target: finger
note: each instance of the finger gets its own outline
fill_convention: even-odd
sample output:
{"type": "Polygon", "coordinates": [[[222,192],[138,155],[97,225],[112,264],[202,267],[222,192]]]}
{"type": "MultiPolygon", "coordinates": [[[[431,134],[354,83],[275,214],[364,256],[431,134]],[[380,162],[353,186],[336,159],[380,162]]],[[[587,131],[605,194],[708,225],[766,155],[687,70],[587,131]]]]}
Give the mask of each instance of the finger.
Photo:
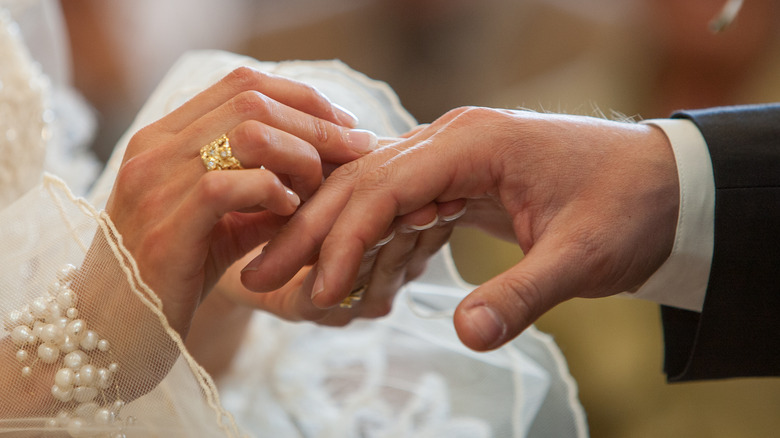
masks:
{"type": "Polygon", "coordinates": [[[253,91],[248,91],[237,95],[222,105],[198,119],[181,131],[181,137],[189,139],[197,145],[205,144],[243,122],[249,120],[254,120],[291,134],[309,143],[316,148],[323,160],[342,163],[355,159],[375,149],[377,144],[377,137],[369,131],[348,129],[284,105],[260,93],[253,91]]]}
{"type": "MultiPolygon", "coordinates": [[[[392,166],[387,165],[382,168],[385,172],[375,172],[364,176],[323,242],[320,253],[320,281],[315,285],[313,299],[318,306],[327,307],[337,304],[350,290],[352,282],[356,275],[356,270],[363,253],[382,237],[380,233],[387,228],[396,216],[407,214],[433,202],[447,190],[448,180],[447,169],[440,173],[415,171],[408,167],[420,166],[421,162],[408,154],[397,157],[392,166]]],[[[423,160],[432,159],[431,155],[416,157],[423,160]]]]}
{"type": "MultiPolygon", "coordinates": [[[[275,290],[281,286],[321,249],[315,283],[312,294],[316,305],[325,308],[337,305],[352,288],[363,254],[381,239],[395,217],[409,213],[434,201],[443,202],[485,192],[480,179],[475,177],[453,179],[456,174],[480,175],[473,172],[474,161],[461,156],[457,147],[462,136],[457,130],[448,134],[444,131],[436,131],[442,123],[435,123],[411,139],[400,142],[342,166],[327,179],[314,197],[305,204],[291,220],[286,228],[266,246],[266,255],[253,260],[246,268],[241,279],[250,290],[261,291],[275,290]],[[435,136],[439,132],[443,132],[441,141],[422,142],[435,136]],[[442,146],[452,150],[442,154],[442,146]]],[[[453,116],[449,114],[444,120],[452,120],[453,116]]]]}
{"type": "Polygon", "coordinates": [[[559,303],[573,296],[577,292],[572,289],[583,273],[579,267],[582,263],[575,258],[551,248],[534,247],[517,265],[488,281],[468,295],[457,307],[454,316],[454,323],[458,336],[465,345],[477,351],[491,350],[499,347],[517,336],[544,313],[559,303]]]}
{"type": "MultiPolygon", "coordinates": [[[[414,253],[421,232],[435,227],[439,220],[436,204],[431,203],[413,212],[397,218],[394,225],[396,231],[393,239],[377,251],[369,271],[366,272],[367,279],[362,279],[360,273],[355,283],[368,285],[364,295],[368,297],[361,305],[362,315],[368,317],[378,317],[383,316],[390,311],[393,299],[397,291],[406,282],[406,268],[414,253]]],[[[363,265],[360,272],[364,271],[363,265]]]]}
{"type": "Polygon", "coordinates": [[[297,208],[300,203],[299,197],[291,190],[283,185],[277,176],[268,170],[256,169],[218,171],[208,172],[199,179],[183,200],[176,213],[169,217],[189,219],[170,230],[174,236],[180,237],[182,243],[193,239],[189,236],[206,236],[221,217],[230,212],[262,208],[281,216],[291,215],[297,208]]]}
{"type": "Polygon", "coordinates": [[[228,134],[233,154],[245,168],[258,168],[262,166],[279,176],[283,175],[289,178],[292,190],[304,199],[308,198],[322,182],[322,168],[319,155],[316,150],[308,143],[288,133],[256,121],[247,121],[240,124],[228,134]]]}
{"type": "MultiPolygon", "coordinates": [[[[383,150],[342,166],[337,173],[341,176],[332,176],[325,180],[315,196],[305,203],[290,220],[288,226],[265,247],[263,253],[246,265],[242,272],[242,281],[247,288],[256,292],[266,292],[279,289],[303,266],[315,257],[322,242],[352,193],[354,181],[378,163],[385,162],[387,157],[395,155],[398,151],[389,149],[383,150]],[[299,230],[293,233],[288,232],[289,229],[299,230]]],[[[357,275],[357,263],[349,276],[353,282],[357,275]]],[[[386,233],[392,220],[388,220],[382,232],[386,233]]],[[[368,248],[372,246],[384,236],[379,236],[368,248]]],[[[359,259],[365,253],[367,249],[360,252],[359,259]]]]}
{"type": "Polygon", "coordinates": [[[431,256],[441,249],[449,240],[451,236],[458,218],[464,214],[465,210],[465,200],[461,199],[440,204],[437,204],[438,209],[437,214],[438,220],[434,227],[420,232],[415,248],[407,262],[406,271],[404,281],[408,282],[420,276],[423,272],[431,256]]]}
{"type": "Polygon", "coordinates": [[[178,132],[239,94],[248,91],[254,91],[262,93],[271,99],[321,119],[347,127],[355,127],[358,121],[353,114],[341,107],[333,104],[323,95],[313,87],[287,78],[262,72],[246,67],[240,67],[229,74],[218,82],[203,91],[163,118],[159,121],[171,132],[178,132]]]}
{"type": "Polygon", "coordinates": [[[287,283],[279,289],[266,293],[254,293],[242,287],[244,292],[240,298],[241,302],[254,308],[270,312],[279,317],[291,321],[309,321],[316,322],[321,325],[336,326],[344,326],[356,318],[359,311],[359,307],[347,308],[336,307],[331,309],[321,309],[313,305],[310,298],[311,290],[314,279],[309,268],[303,268],[287,283]]]}

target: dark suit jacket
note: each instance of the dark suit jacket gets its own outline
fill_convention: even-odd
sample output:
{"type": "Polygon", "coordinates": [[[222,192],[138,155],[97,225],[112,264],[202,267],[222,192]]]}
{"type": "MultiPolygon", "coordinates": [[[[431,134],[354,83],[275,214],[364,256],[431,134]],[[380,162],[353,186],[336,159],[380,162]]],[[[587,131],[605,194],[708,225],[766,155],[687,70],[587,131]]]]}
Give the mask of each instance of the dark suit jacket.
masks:
{"type": "Polygon", "coordinates": [[[662,308],[665,344],[665,370],[669,381],[755,376],[780,376],[780,104],[717,108],[682,112],[674,116],[688,118],[696,124],[706,140],[712,159],[716,192],[715,203],[714,253],[706,297],[702,312],[698,313],[667,307],[662,308]]]}

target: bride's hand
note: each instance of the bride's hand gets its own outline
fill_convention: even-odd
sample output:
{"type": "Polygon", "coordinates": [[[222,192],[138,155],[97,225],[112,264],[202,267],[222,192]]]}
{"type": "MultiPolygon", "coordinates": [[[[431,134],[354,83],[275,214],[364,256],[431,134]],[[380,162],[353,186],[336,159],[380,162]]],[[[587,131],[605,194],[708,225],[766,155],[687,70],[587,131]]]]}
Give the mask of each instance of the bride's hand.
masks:
{"type": "Polygon", "coordinates": [[[334,105],[311,87],[286,79],[261,73],[248,68],[239,68],[162,119],[139,131],[130,142],[106,209],[139,267],[143,280],[161,297],[164,312],[173,328],[185,335],[196,307],[230,264],[275,234],[302,201],[309,197],[322,182],[323,162],[339,164],[357,158],[371,150],[376,143],[376,138],[364,131],[350,129],[356,122],[353,116],[334,105]],[[242,170],[208,171],[200,155],[201,148],[224,134],[228,136],[233,155],[241,162],[242,170]]]}

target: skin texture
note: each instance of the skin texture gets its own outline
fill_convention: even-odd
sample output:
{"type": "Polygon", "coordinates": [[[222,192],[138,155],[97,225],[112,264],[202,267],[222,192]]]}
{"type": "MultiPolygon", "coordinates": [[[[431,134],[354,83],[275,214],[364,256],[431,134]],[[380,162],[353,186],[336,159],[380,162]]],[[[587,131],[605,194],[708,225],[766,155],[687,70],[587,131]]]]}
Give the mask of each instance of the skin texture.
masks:
{"type": "Polygon", "coordinates": [[[552,306],[574,297],[601,297],[637,288],[662,264],[672,249],[679,204],[679,187],[673,153],[662,131],[650,126],[613,122],[593,118],[480,108],[461,108],[450,112],[405,139],[338,168],[274,239],[268,244],[263,257],[250,263],[251,270],[243,271],[242,281],[249,290],[272,291],[290,279],[317,252],[320,258],[305,281],[311,281],[313,306],[330,309],[348,295],[360,271],[361,256],[381,240],[401,217],[436,204],[466,200],[467,212],[460,222],[517,243],[527,255],[520,263],[476,289],[458,306],[453,321],[463,343],[476,350],[493,350],[513,338],[552,306]]]}

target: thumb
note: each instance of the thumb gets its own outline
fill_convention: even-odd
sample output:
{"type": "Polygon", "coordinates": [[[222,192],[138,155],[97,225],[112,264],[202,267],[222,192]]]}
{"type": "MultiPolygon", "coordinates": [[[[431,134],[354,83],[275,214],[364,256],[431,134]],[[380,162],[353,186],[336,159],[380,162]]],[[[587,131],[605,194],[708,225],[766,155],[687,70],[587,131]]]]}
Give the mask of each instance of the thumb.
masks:
{"type": "Polygon", "coordinates": [[[530,251],[519,263],[505,272],[491,279],[470,293],[457,307],[454,316],[454,325],[460,339],[467,347],[479,351],[495,349],[517,336],[545,312],[576,294],[574,277],[578,275],[578,266],[570,261],[565,263],[563,254],[550,254],[543,251],[530,251]]]}

